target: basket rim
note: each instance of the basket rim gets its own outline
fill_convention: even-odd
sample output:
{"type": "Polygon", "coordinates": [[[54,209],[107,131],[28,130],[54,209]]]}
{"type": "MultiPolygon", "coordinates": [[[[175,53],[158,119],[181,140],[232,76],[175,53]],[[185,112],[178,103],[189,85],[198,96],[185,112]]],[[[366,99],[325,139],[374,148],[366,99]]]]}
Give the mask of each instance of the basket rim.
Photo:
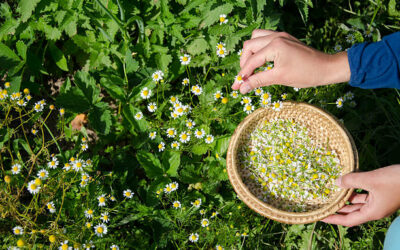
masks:
{"type": "MultiPolygon", "coordinates": [[[[314,222],[322,219],[338,211],[346,202],[348,200],[354,189],[342,189],[330,203],[319,208],[308,212],[291,212],[278,209],[258,199],[255,195],[251,193],[243,182],[236,166],[235,152],[237,151],[238,140],[241,129],[250,123],[260,112],[265,112],[268,107],[264,108],[259,108],[245,118],[236,128],[230,140],[227,152],[227,171],[230,182],[238,196],[243,202],[253,210],[261,215],[283,223],[292,224],[302,224],[314,222]]],[[[351,168],[349,173],[358,169],[358,153],[353,138],[346,128],[337,118],[327,111],[315,105],[303,102],[285,101],[281,105],[293,105],[297,108],[304,107],[314,110],[320,115],[326,118],[339,129],[339,130],[346,142],[346,149],[352,152],[350,160],[351,162],[351,168]]]]}

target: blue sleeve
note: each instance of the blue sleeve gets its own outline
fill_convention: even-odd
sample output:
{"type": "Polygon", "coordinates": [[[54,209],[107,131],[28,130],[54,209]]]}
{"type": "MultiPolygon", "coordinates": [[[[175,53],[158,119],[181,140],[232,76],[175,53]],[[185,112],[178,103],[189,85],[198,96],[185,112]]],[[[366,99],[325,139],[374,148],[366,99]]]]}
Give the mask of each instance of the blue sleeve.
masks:
{"type": "Polygon", "coordinates": [[[397,32],[384,37],[381,41],[373,43],[367,42],[353,45],[348,51],[348,59],[350,67],[351,75],[349,83],[352,86],[366,89],[383,88],[395,88],[400,89],[400,32],[397,32]]]}

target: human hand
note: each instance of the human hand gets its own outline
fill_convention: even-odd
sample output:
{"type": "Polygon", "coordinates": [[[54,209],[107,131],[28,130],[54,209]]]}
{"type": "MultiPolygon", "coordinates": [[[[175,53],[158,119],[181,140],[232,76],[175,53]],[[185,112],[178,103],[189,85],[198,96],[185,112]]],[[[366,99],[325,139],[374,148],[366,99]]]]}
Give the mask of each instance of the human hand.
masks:
{"type": "Polygon", "coordinates": [[[244,94],[255,88],[275,84],[281,84],[289,86],[301,88],[349,81],[350,77],[350,70],[346,52],[342,52],[332,55],[324,53],[307,46],[294,37],[284,32],[278,32],[270,30],[254,30],[251,39],[244,42],[242,54],[240,61],[241,71],[237,74],[245,80],[242,84],[237,81],[231,87],[236,90],[240,88],[240,92],[244,94]],[[254,70],[269,61],[273,61],[274,65],[273,69],[253,74],[254,70]]]}
{"type": "Polygon", "coordinates": [[[394,165],[367,172],[353,173],[345,175],[337,180],[337,185],[344,188],[361,188],[369,192],[366,194],[358,194],[354,193],[349,200],[352,204],[350,205],[346,205],[338,211],[338,214],[331,215],[322,220],[323,222],[351,227],[373,220],[377,220],[388,216],[397,211],[400,207],[400,165],[394,165]]]}

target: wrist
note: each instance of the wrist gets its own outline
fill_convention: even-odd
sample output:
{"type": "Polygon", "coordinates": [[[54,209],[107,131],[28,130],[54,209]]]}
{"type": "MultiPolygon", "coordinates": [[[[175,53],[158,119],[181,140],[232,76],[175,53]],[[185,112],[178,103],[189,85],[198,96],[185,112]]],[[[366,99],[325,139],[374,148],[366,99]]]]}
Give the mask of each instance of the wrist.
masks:
{"type": "Polygon", "coordinates": [[[327,66],[327,73],[326,84],[340,83],[344,82],[348,82],[350,79],[351,74],[348,59],[347,53],[348,52],[344,51],[331,55],[329,55],[329,58],[327,66]]]}

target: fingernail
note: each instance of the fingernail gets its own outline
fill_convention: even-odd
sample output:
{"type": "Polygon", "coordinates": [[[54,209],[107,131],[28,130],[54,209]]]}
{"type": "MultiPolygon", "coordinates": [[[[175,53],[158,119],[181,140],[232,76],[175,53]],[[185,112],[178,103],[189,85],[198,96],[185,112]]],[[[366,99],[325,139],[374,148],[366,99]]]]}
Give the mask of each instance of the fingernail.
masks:
{"type": "Polygon", "coordinates": [[[242,87],[240,88],[240,92],[243,94],[245,94],[249,92],[251,88],[248,84],[246,84],[242,85],[242,87]]]}
{"type": "Polygon", "coordinates": [[[335,184],[340,187],[341,187],[342,179],[342,177],[340,177],[336,179],[335,184]]]}

